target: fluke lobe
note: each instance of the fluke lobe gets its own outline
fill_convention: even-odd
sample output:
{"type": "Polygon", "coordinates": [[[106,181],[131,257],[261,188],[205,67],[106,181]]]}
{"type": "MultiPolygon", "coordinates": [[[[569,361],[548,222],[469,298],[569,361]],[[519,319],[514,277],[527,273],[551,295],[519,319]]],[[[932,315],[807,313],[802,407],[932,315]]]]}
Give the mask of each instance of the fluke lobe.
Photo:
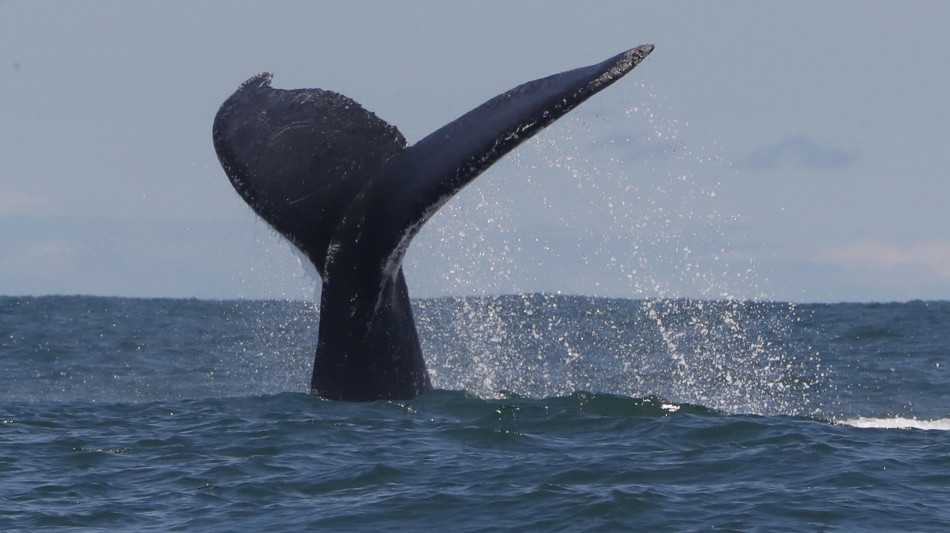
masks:
{"type": "Polygon", "coordinates": [[[341,94],[318,89],[283,90],[271,88],[271,74],[260,74],[244,82],[221,106],[213,123],[213,142],[220,161],[234,188],[258,215],[294,244],[312,261],[322,280],[319,333],[311,385],[314,392],[331,400],[370,401],[381,399],[410,399],[432,388],[416,330],[402,264],[408,246],[423,224],[451,197],[509,151],[599,91],[629,72],[653,50],[653,45],[642,45],[595,65],[572,70],[523,84],[490,100],[409,147],[399,130],[341,94]]]}

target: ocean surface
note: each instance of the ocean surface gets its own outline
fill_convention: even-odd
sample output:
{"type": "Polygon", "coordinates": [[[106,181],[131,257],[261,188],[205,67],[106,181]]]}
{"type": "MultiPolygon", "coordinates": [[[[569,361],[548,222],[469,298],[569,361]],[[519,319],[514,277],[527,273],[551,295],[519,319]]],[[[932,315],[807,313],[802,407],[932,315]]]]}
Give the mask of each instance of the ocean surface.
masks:
{"type": "Polygon", "coordinates": [[[81,297],[0,297],[0,530],[34,531],[49,528],[151,531],[381,531],[950,531],[950,302],[808,305],[733,301],[627,300],[533,294],[490,298],[447,298],[415,301],[420,334],[436,390],[414,400],[363,404],[326,401],[307,392],[319,312],[310,302],[218,301],[81,297]]]}

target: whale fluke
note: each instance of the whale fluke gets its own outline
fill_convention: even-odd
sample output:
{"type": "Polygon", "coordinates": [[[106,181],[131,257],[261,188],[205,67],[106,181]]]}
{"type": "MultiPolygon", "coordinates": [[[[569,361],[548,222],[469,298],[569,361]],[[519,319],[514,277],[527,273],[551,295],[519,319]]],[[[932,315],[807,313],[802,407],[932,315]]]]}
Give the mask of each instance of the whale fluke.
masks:
{"type": "Polygon", "coordinates": [[[455,194],[501,157],[597,92],[629,72],[654,49],[652,45],[643,45],[596,64],[529,82],[497,96],[409,147],[401,132],[344,95],[318,89],[283,90],[271,88],[272,75],[264,73],[247,80],[219,109],[213,124],[213,142],[220,161],[234,188],[254,211],[311,259],[322,279],[319,336],[311,385],[314,392],[326,398],[345,400],[410,399],[431,388],[415,326],[402,264],[408,245],[426,221],[455,194]]]}

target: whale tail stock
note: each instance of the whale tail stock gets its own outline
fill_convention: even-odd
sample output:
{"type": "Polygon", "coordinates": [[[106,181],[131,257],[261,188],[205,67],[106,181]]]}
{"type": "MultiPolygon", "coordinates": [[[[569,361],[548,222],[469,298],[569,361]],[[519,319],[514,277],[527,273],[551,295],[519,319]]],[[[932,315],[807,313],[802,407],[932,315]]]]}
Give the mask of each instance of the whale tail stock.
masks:
{"type": "Polygon", "coordinates": [[[270,88],[271,76],[263,73],[248,80],[221,106],[214,120],[213,142],[220,161],[234,188],[254,211],[310,258],[322,278],[319,336],[311,388],[325,398],[359,401],[412,398],[431,388],[416,331],[402,264],[407,247],[420,228],[445,202],[505,154],[567,112],[629,72],[654,49],[645,44],[592,66],[572,70],[523,84],[488,101],[409,147],[401,132],[344,95],[318,89],[284,90],[270,88]]]}

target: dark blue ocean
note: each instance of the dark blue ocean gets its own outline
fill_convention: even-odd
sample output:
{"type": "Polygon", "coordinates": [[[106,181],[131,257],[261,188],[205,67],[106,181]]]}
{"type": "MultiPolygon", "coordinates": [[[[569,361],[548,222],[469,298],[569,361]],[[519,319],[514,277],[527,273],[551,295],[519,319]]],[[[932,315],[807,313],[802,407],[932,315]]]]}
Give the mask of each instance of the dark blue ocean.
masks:
{"type": "Polygon", "coordinates": [[[328,402],[307,392],[319,313],[309,302],[217,301],[80,297],[0,297],[0,531],[75,528],[90,530],[280,531],[303,529],[326,531],[947,531],[950,525],[950,302],[815,305],[677,300],[630,300],[540,295],[488,298],[450,298],[415,301],[420,334],[436,390],[411,401],[363,403],[328,402]]]}

